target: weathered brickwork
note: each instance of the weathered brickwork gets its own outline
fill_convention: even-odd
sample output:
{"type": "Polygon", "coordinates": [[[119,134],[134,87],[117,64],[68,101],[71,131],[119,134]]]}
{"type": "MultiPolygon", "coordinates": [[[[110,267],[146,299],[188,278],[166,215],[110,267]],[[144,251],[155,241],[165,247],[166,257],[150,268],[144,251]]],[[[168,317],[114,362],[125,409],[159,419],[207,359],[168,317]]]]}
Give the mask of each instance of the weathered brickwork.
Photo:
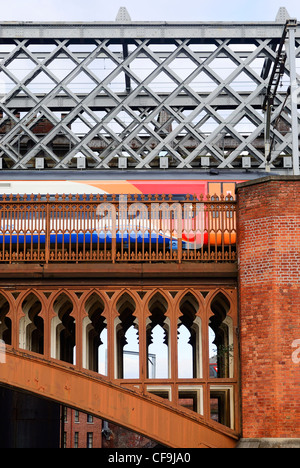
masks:
{"type": "Polygon", "coordinates": [[[294,348],[296,340],[300,340],[300,177],[273,177],[240,184],[237,189],[238,209],[238,243],[240,310],[241,373],[242,411],[243,438],[300,438],[300,364],[293,356],[297,355],[294,348]]]}

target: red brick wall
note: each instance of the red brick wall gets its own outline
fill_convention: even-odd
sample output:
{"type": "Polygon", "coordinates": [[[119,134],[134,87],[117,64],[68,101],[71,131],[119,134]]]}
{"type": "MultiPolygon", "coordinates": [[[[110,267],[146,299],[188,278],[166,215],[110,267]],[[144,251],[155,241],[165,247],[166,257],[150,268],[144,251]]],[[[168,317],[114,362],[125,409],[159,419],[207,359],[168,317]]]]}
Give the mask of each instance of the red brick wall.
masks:
{"type": "Polygon", "coordinates": [[[75,418],[75,410],[67,407],[67,413],[66,418],[64,421],[65,443],[65,448],[75,448],[75,433],[78,433],[78,448],[87,448],[87,443],[88,433],[93,433],[93,448],[102,448],[102,420],[101,420],[93,416],[92,422],[88,422],[86,413],[78,412],[78,416],[79,417],[75,418]]]}
{"type": "Polygon", "coordinates": [[[238,242],[240,313],[241,371],[242,410],[242,438],[300,438],[300,364],[296,358],[297,350],[295,341],[300,339],[300,177],[269,177],[258,181],[239,184],[237,191],[238,209],[238,242]]]}

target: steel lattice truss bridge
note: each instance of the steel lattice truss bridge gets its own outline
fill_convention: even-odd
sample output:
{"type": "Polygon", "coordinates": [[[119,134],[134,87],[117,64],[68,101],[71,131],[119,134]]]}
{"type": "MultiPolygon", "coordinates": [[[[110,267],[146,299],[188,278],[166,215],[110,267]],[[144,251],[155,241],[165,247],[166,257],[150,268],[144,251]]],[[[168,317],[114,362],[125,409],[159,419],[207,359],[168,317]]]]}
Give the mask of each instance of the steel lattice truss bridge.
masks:
{"type": "MultiPolygon", "coordinates": [[[[122,8],[115,22],[75,23],[1,23],[0,43],[0,168],[8,170],[19,170],[35,168],[62,169],[83,168],[107,170],[125,168],[150,170],[155,168],[176,169],[210,168],[223,169],[250,168],[264,171],[266,166],[265,141],[265,114],[263,105],[268,85],[277,83],[271,114],[271,171],[288,172],[293,166],[293,150],[292,99],[298,97],[290,93],[290,62],[299,65],[300,55],[300,30],[296,22],[294,46],[295,56],[282,60],[278,70],[274,68],[287,17],[279,13],[275,22],[247,23],[196,23],[133,22],[122,8]]],[[[289,34],[282,50],[288,55],[289,34]]]]}

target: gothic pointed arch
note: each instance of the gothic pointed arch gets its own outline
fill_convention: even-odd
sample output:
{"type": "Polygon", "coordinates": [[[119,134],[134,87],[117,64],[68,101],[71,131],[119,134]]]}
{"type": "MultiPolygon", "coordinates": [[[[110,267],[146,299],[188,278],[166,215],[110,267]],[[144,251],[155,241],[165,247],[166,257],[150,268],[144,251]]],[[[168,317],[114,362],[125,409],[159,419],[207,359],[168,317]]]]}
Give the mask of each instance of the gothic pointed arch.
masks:
{"type": "Polygon", "coordinates": [[[198,315],[199,307],[199,301],[192,292],[187,291],[180,301],[179,304],[180,315],[178,319],[178,325],[177,329],[178,337],[178,374],[179,378],[198,378],[202,377],[202,322],[200,316],[198,315]]]}
{"type": "Polygon", "coordinates": [[[21,304],[23,315],[20,319],[19,324],[19,344],[20,348],[35,352],[41,354],[44,352],[44,320],[41,315],[42,309],[42,302],[36,293],[31,291],[22,299],[22,304],[21,304]]]}
{"type": "Polygon", "coordinates": [[[148,369],[148,378],[166,378],[170,377],[171,369],[170,361],[171,357],[170,334],[170,320],[167,314],[169,305],[165,296],[158,289],[149,299],[147,305],[149,313],[146,322],[146,340],[148,369]]]}
{"type": "Polygon", "coordinates": [[[96,292],[94,291],[85,299],[84,308],[86,315],[83,319],[83,337],[82,335],[83,343],[83,366],[88,369],[106,375],[107,371],[106,355],[107,353],[107,324],[105,316],[104,317],[105,304],[102,297],[96,292]]]}
{"type": "Polygon", "coordinates": [[[66,288],[61,288],[52,293],[49,299],[49,305],[50,309],[55,309],[57,305],[59,298],[66,298],[71,304],[72,302],[73,310],[73,315],[75,315],[77,308],[78,298],[77,298],[75,293],[70,289],[66,288]]]}
{"type": "Polygon", "coordinates": [[[210,360],[210,365],[215,365],[215,369],[217,373],[216,377],[221,378],[226,378],[233,377],[234,364],[233,359],[233,322],[232,318],[229,314],[231,309],[231,304],[227,295],[223,291],[218,291],[210,300],[209,328],[210,360]]]}
{"type": "Polygon", "coordinates": [[[223,304],[225,310],[226,308],[226,313],[229,314],[231,313],[232,305],[232,298],[226,289],[219,288],[209,293],[209,294],[206,299],[207,300],[208,312],[210,314],[213,302],[215,304],[219,303],[220,305],[223,304]]]}
{"type": "Polygon", "coordinates": [[[73,315],[74,304],[69,294],[64,291],[60,291],[52,300],[54,315],[51,321],[51,357],[74,364],[74,351],[76,342],[75,335],[75,319],[73,315]]]}
{"type": "Polygon", "coordinates": [[[91,297],[98,298],[99,301],[102,302],[103,306],[103,310],[104,314],[107,313],[108,305],[109,302],[108,297],[102,290],[97,288],[93,288],[93,289],[83,293],[81,297],[80,296],[79,307],[84,316],[86,313],[86,307],[89,301],[91,301],[91,297]]]}
{"type": "Polygon", "coordinates": [[[161,298],[162,303],[166,304],[165,305],[165,309],[167,314],[169,314],[172,307],[172,302],[171,304],[172,299],[171,295],[168,292],[161,288],[155,288],[155,289],[149,292],[145,297],[145,301],[147,312],[150,308],[153,301],[157,300],[157,298],[161,298]]]}
{"type": "Polygon", "coordinates": [[[132,307],[134,308],[134,314],[137,315],[141,306],[142,302],[140,296],[135,291],[130,289],[131,288],[125,288],[114,294],[112,301],[112,309],[117,313],[119,312],[120,306],[124,301],[125,300],[126,300],[132,303],[132,307]]]}
{"type": "Polygon", "coordinates": [[[139,374],[139,348],[138,325],[138,319],[135,314],[136,308],[136,303],[131,294],[127,291],[123,291],[116,300],[116,309],[117,315],[115,319],[115,340],[116,344],[115,367],[115,372],[116,378],[137,378],[139,374]],[[131,355],[133,359],[129,359],[131,355]]]}
{"type": "Polygon", "coordinates": [[[12,343],[12,321],[10,317],[9,318],[10,308],[10,304],[7,298],[1,293],[0,296],[0,341],[6,344],[7,345],[11,345],[12,343]]]}
{"type": "Polygon", "coordinates": [[[195,309],[197,309],[197,314],[199,315],[203,315],[205,307],[205,301],[203,295],[197,290],[195,290],[191,288],[187,288],[177,293],[176,298],[175,307],[178,314],[180,315],[180,305],[184,299],[185,297],[190,298],[190,302],[193,302],[195,305],[195,309]]]}

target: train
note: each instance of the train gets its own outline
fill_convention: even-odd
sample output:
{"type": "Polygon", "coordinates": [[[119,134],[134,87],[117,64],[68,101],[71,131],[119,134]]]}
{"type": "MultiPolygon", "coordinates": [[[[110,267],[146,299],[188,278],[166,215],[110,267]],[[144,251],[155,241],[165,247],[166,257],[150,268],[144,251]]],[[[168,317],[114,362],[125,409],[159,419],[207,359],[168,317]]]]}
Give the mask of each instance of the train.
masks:
{"type": "Polygon", "coordinates": [[[37,175],[31,178],[0,180],[0,194],[78,194],[164,194],[187,194],[196,195],[197,199],[201,195],[216,195],[218,198],[222,193],[226,196],[231,195],[234,199],[236,183],[242,180],[232,180],[188,179],[177,178],[175,179],[160,178],[154,179],[128,179],[124,178],[107,180],[79,178],[51,179],[52,178],[43,179],[38,171],[37,175]]]}
{"type": "MultiPolygon", "coordinates": [[[[82,178],[74,179],[69,178],[56,180],[44,179],[40,176],[33,179],[11,180],[0,180],[0,202],[7,195],[13,195],[14,200],[19,194],[21,200],[26,195],[34,194],[34,200],[39,193],[45,200],[46,193],[52,196],[58,195],[58,201],[63,194],[79,195],[80,199],[85,195],[91,196],[97,194],[110,196],[115,195],[137,195],[136,200],[140,199],[141,195],[167,195],[171,194],[174,200],[185,200],[188,193],[196,200],[205,199],[206,195],[210,194],[212,200],[218,201],[222,194],[230,199],[234,200],[237,180],[185,179],[140,179],[90,180],[82,178]]],[[[104,244],[109,245],[115,237],[117,245],[122,243],[126,245],[130,243],[163,245],[176,251],[178,240],[178,226],[174,220],[167,226],[164,232],[153,225],[153,216],[151,223],[145,219],[146,225],[143,230],[137,228],[137,223],[132,216],[128,218],[126,226],[120,226],[120,221],[117,222],[118,226],[114,234],[110,226],[103,229],[103,222],[97,230],[94,225],[89,229],[79,230],[67,223],[67,214],[62,231],[55,228],[50,229],[49,240],[50,244],[67,245],[75,243],[79,245],[104,244]]],[[[235,241],[235,232],[217,232],[213,228],[211,233],[204,228],[205,221],[203,213],[198,213],[197,223],[198,229],[197,233],[186,228],[190,221],[184,221],[182,225],[182,249],[198,249],[206,245],[232,245],[235,241]],[[200,225],[204,227],[199,229],[200,225]]],[[[41,224],[37,233],[29,215],[28,220],[23,222],[22,227],[17,229],[9,219],[8,215],[2,216],[0,239],[0,245],[42,245],[46,243],[46,231],[41,224]]]]}

